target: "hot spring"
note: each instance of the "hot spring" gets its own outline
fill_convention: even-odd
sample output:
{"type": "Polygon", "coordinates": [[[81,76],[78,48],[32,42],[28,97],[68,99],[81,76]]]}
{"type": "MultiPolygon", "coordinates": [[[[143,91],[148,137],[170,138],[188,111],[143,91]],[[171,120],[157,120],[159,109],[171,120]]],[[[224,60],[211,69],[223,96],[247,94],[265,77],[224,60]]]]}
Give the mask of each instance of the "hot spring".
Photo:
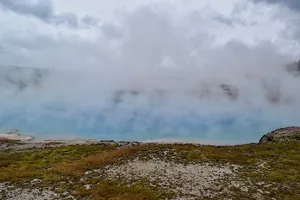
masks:
{"type": "Polygon", "coordinates": [[[265,133],[276,128],[300,124],[300,66],[293,62],[299,58],[299,27],[300,17],[298,9],[291,8],[290,5],[272,4],[267,1],[228,0],[221,3],[217,0],[205,1],[194,0],[184,1],[129,1],[125,3],[98,3],[94,6],[95,1],[89,0],[82,6],[71,6],[70,1],[50,1],[41,2],[25,1],[17,5],[4,0],[0,5],[0,130],[17,128],[24,132],[33,132],[37,138],[72,138],[76,137],[119,140],[181,139],[214,141],[228,143],[256,142],[265,133]]]}

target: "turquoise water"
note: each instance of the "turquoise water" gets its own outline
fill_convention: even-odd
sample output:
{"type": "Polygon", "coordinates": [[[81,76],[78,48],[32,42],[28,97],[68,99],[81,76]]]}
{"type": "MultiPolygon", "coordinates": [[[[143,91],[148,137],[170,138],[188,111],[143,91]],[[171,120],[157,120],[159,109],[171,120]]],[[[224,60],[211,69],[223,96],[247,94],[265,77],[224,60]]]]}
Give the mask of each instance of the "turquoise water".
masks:
{"type": "MultiPolygon", "coordinates": [[[[0,126],[2,130],[8,129],[17,128],[25,132],[35,132],[37,138],[50,137],[54,138],[64,134],[76,137],[102,139],[125,140],[145,140],[163,138],[220,141],[224,141],[232,143],[245,142],[257,142],[263,134],[273,129],[294,124],[283,122],[278,118],[270,119],[258,111],[250,113],[248,112],[218,112],[212,113],[206,112],[202,114],[198,109],[193,112],[175,114],[165,111],[155,112],[155,109],[151,110],[138,109],[133,106],[129,109],[122,109],[115,106],[110,108],[95,110],[87,110],[75,106],[59,105],[48,105],[46,106],[37,106],[17,107],[13,109],[1,109],[6,111],[0,113],[0,126]]],[[[289,119],[290,123],[296,119],[289,119]]]]}
{"type": "Polygon", "coordinates": [[[256,80],[236,84],[224,89],[220,85],[221,81],[209,85],[209,79],[202,84],[195,84],[190,82],[189,77],[185,77],[176,82],[172,79],[160,77],[156,79],[152,78],[143,82],[144,85],[137,84],[134,79],[126,79],[116,85],[113,76],[94,76],[90,73],[83,77],[83,73],[58,73],[44,76],[40,82],[34,83],[35,77],[28,76],[28,80],[21,80],[25,75],[21,74],[19,79],[16,78],[15,84],[5,82],[1,85],[0,106],[0,130],[4,131],[8,129],[18,129],[22,132],[29,132],[38,138],[87,138],[121,140],[181,139],[210,141],[232,143],[257,142],[263,134],[277,128],[300,124],[300,110],[298,93],[292,92],[297,90],[298,85],[289,83],[290,78],[286,77],[286,84],[281,86],[279,94],[276,89],[277,85],[271,82],[270,86],[266,88],[258,84],[256,80]],[[235,87],[237,92],[234,98],[228,94],[228,90],[235,91],[235,87]],[[278,102],[271,102],[267,95],[278,98],[278,102]],[[26,87],[22,89],[16,83],[24,81],[26,87]]]}

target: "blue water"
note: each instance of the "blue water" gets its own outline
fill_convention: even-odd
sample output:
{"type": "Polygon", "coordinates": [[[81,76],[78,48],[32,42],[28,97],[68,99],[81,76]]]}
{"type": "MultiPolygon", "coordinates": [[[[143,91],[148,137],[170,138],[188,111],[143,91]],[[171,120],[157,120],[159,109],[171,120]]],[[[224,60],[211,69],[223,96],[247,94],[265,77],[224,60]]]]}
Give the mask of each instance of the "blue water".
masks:
{"type": "Polygon", "coordinates": [[[2,130],[8,129],[17,128],[25,132],[35,132],[37,137],[41,137],[46,135],[55,137],[61,134],[71,134],[77,137],[101,139],[126,140],[145,140],[163,138],[191,139],[199,140],[222,141],[235,143],[242,142],[257,142],[263,134],[275,128],[279,128],[285,124],[276,123],[276,120],[272,121],[268,121],[261,117],[259,113],[254,113],[251,115],[244,115],[240,113],[231,113],[229,114],[223,113],[211,115],[198,113],[189,113],[175,116],[164,113],[156,114],[148,110],[129,109],[125,111],[120,109],[95,110],[95,111],[90,110],[86,111],[73,107],[53,105],[49,105],[37,108],[32,107],[19,107],[12,110],[8,109],[0,114],[0,126],[2,130]]]}

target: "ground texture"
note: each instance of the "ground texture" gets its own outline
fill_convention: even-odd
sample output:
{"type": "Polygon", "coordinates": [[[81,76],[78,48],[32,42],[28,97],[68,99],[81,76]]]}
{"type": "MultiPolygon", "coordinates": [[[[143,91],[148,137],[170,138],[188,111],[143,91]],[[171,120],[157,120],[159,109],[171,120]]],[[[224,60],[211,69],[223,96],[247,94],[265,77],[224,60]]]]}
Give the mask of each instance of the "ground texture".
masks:
{"type": "Polygon", "coordinates": [[[152,144],[105,141],[68,142],[48,141],[46,142],[34,143],[3,142],[0,146],[0,199],[46,199],[108,199],[119,200],[190,199],[283,199],[287,200],[300,199],[300,142],[285,142],[262,144],[251,144],[232,146],[214,146],[190,144],[152,144]]]}

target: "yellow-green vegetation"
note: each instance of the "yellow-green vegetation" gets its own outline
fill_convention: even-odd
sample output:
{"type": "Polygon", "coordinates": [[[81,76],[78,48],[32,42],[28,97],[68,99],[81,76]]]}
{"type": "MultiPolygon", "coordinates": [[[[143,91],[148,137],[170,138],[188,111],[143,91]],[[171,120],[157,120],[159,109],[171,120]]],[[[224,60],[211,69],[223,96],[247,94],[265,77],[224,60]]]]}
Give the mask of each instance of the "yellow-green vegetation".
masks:
{"type": "MultiPolygon", "coordinates": [[[[276,199],[300,199],[300,142],[284,142],[282,143],[276,143],[259,145],[257,144],[251,144],[232,146],[217,146],[182,144],[142,144],[134,146],[120,148],[118,144],[119,143],[77,146],[65,146],[16,152],[12,150],[0,152],[0,182],[9,182],[13,184],[23,185],[34,179],[42,180],[38,187],[49,187],[61,193],[67,191],[82,199],[100,199],[131,200],[164,199],[177,195],[167,190],[154,186],[150,186],[147,181],[142,180],[134,183],[126,181],[115,181],[97,177],[88,177],[84,180],[81,180],[87,171],[98,170],[114,164],[120,164],[124,162],[138,157],[145,160],[151,159],[151,155],[163,159],[183,163],[195,163],[230,164],[241,166],[238,173],[237,181],[251,182],[255,185],[271,185],[268,189],[268,193],[264,194],[270,199],[273,197],[276,199]],[[87,190],[83,186],[87,184],[92,185],[91,189],[87,190]],[[166,151],[170,152],[167,154],[163,153],[166,151]]],[[[249,191],[245,192],[238,190],[232,192],[234,193],[223,194],[217,198],[230,197],[234,199],[251,199],[248,193],[255,192],[251,190],[251,186],[249,186],[249,191]]]]}
{"type": "Polygon", "coordinates": [[[81,187],[82,188],[77,189],[77,195],[81,198],[83,198],[87,196],[92,197],[92,199],[99,200],[107,199],[124,200],[150,200],[163,199],[167,196],[160,191],[154,188],[151,189],[151,187],[136,184],[136,185],[130,187],[126,186],[126,183],[122,183],[115,181],[111,181],[99,179],[93,179],[93,183],[94,182],[98,183],[90,190],[87,190],[81,187]]]}

